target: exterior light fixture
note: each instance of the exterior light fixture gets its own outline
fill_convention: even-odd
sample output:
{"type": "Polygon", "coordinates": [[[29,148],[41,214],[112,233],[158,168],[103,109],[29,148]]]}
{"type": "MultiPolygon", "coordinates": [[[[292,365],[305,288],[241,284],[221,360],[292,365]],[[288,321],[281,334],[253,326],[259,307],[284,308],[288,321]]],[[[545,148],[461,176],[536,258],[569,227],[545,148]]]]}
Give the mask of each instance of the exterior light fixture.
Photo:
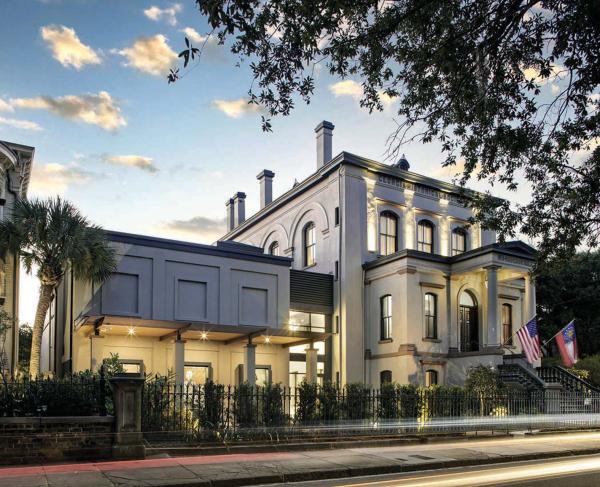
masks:
{"type": "Polygon", "coordinates": [[[271,342],[271,338],[269,336],[265,336],[264,338],[265,340],[265,344],[270,344],[271,342]]]}
{"type": "Polygon", "coordinates": [[[201,340],[207,340],[208,338],[208,333],[206,331],[202,331],[204,332],[201,332],[201,340]]]}
{"type": "Polygon", "coordinates": [[[133,327],[129,327],[128,330],[128,336],[134,336],[135,334],[135,328],[133,327]]]}

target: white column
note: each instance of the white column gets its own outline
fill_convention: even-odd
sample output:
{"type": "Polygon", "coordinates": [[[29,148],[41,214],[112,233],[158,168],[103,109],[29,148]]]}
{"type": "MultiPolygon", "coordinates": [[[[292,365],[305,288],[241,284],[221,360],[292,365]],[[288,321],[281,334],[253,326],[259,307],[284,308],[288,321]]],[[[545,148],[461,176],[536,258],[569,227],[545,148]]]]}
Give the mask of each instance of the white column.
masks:
{"type": "Polygon", "coordinates": [[[311,346],[306,349],[306,381],[310,383],[317,383],[317,370],[318,350],[312,343],[311,346]]]}
{"type": "Polygon", "coordinates": [[[104,356],[103,357],[103,353],[104,337],[99,335],[90,335],[91,355],[91,360],[90,369],[95,372],[99,370],[102,365],[104,356]]]}
{"type": "Polygon", "coordinates": [[[445,275],[446,289],[446,320],[448,336],[448,348],[458,349],[458,340],[457,342],[458,335],[455,330],[453,325],[452,318],[452,314],[453,310],[452,305],[452,281],[450,275],[445,275]]]}
{"type": "Polygon", "coordinates": [[[243,380],[246,382],[250,383],[251,385],[255,385],[256,379],[256,344],[248,343],[244,348],[244,357],[243,380]]]}
{"type": "Polygon", "coordinates": [[[525,277],[525,315],[523,319],[524,323],[528,321],[536,315],[536,304],[535,285],[529,273],[525,277]]]}
{"type": "Polygon", "coordinates": [[[498,266],[486,266],[487,280],[487,347],[498,347],[501,341],[500,334],[500,327],[498,321],[498,279],[497,274],[498,266]]]}
{"type": "Polygon", "coordinates": [[[175,379],[176,383],[181,384],[183,383],[185,379],[184,375],[185,357],[185,346],[186,340],[176,339],[174,342],[174,363],[175,379]]]}

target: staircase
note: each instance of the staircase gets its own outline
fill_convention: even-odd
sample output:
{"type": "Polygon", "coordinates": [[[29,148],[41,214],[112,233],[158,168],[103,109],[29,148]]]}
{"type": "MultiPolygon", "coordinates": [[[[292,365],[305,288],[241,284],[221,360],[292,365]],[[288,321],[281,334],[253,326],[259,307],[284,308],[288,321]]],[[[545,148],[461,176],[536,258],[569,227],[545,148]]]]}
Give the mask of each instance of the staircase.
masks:
{"type": "Polygon", "coordinates": [[[553,366],[549,367],[538,367],[536,370],[539,377],[545,382],[560,383],[562,386],[564,391],[584,393],[599,393],[600,389],[592,385],[586,381],[578,377],[567,370],[560,366],[553,366]]]}
{"type": "Polygon", "coordinates": [[[504,364],[498,366],[498,368],[502,382],[509,384],[515,384],[523,387],[530,391],[544,391],[545,382],[533,371],[515,363],[504,364]]]}

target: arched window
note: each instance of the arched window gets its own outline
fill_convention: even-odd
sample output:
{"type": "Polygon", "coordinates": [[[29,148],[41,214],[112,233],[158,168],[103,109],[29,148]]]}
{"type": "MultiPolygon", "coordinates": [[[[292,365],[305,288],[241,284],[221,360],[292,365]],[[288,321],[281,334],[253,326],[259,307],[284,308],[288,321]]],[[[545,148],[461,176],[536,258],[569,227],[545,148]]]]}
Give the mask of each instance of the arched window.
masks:
{"type": "Polygon", "coordinates": [[[392,371],[390,370],[382,370],[380,373],[380,384],[382,385],[388,383],[392,383],[392,371]]]}
{"type": "Polygon", "coordinates": [[[429,253],[434,253],[434,226],[432,222],[428,220],[422,220],[418,222],[417,231],[417,250],[429,253]]]}
{"type": "Polygon", "coordinates": [[[438,373],[436,370],[430,369],[425,371],[425,385],[426,387],[430,387],[438,384],[438,373]]]}
{"type": "Polygon", "coordinates": [[[387,211],[381,213],[379,219],[379,250],[381,255],[388,255],[394,253],[398,250],[397,241],[398,218],[391,212],[387,211]]]}
{"type": "Polygon", "coordinates": [[[269,247],[268,253],[271,255],[275,256],[279,256],[280,254],[279,245],[277,241],[273,241],[269,247]]]}
{"type": "Polygon", "coordinates": [[[304,227],[303,236],[304,260],[304,266],[308,267],[314,265],[316,262],[316,238],[315,225],[312,221],[304,227]]]}
{"type": "Polygon", "coordinates": [[[458,255],[464,253],[467,249],[467,235],[466,231],[462,228],[455,228],[452,232],[452,236],[451,240],[452,246],[452,255],[458,255]]]}
{"type": "Polygon", "coordinates": [[[380,298],[381,331],[380,336],[380,340],[387,340],[392,338],[392,295],[385,295],[380,298]]]}
{"type": "Polygon", "coordinates": [[[502,304],[502,329],[503,333],[502,338],[502,343],[506,345],[513,345],[512,334],[513,336],[512,327],[512,305],[508,304],[502,304]]]}
{"type": "Polygon", "coordinates": [[[431,339],[437,339],[438,334],[437,331],[437,296],[432,293],[426,293],[424,297],[424,308],[425,324],[426,338],[431,339]]]}

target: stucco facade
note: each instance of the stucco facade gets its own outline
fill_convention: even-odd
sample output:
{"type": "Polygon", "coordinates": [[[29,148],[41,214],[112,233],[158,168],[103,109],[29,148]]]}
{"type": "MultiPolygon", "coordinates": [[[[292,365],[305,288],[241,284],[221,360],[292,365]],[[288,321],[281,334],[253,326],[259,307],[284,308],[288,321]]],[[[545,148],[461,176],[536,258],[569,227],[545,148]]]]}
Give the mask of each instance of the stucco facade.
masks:
{"type": "Polygon", "coordinates": [[[331,379],[342,383],[361,381],[376,385],[390,372],[393,381],[423,383],[428,370],[436,371],[438,383],[461,383],[469,367],[478,363],[500,364],[504,354],[520,354],[519,346],[503,343],[503,320],[508,314],[513,332],[535,313],[535,291],[528,275],[535,251],[523,243],[497,244],[495,233],[469,224],[472,213],[468,205],[470,191],[411,172],[405,158],[392,166],[343,152],[331,158],[332,124],[324,122],[317,127],[317,165],[315,173],[272,202],[261,200],[261,210],[249,218],[236,218],[223,238],[260,246],[268,253],[274,241],[284,255],[293,259],[291,268],[332,274],[335,278],[332,323],[333,336],[328,339],[327,358],[331,365],[331,379]],[[472,329],[472,346],[461,345],[461,315],[467,308],[459,303],[465,292],[473,299],[468,321],[472,329]],[[434,296],[436,329],[435,337],[429,339],[424,332],[424,302],[426,293],[434,296]],[[396,225],[393,250],[382,248],[382,215],[391,215],[396,225]],[[391,336],[381,339],[382,296],[392,296],[391,336]],[[307,263],[303,230],[309,226],[315,228],[315,262],[307,263]],[[425,220],[431,231],[431,243],[419,249],[421,223],[425,220]],[[454,234],[465,235],[460,252],[455,248],[454,234]]]}

